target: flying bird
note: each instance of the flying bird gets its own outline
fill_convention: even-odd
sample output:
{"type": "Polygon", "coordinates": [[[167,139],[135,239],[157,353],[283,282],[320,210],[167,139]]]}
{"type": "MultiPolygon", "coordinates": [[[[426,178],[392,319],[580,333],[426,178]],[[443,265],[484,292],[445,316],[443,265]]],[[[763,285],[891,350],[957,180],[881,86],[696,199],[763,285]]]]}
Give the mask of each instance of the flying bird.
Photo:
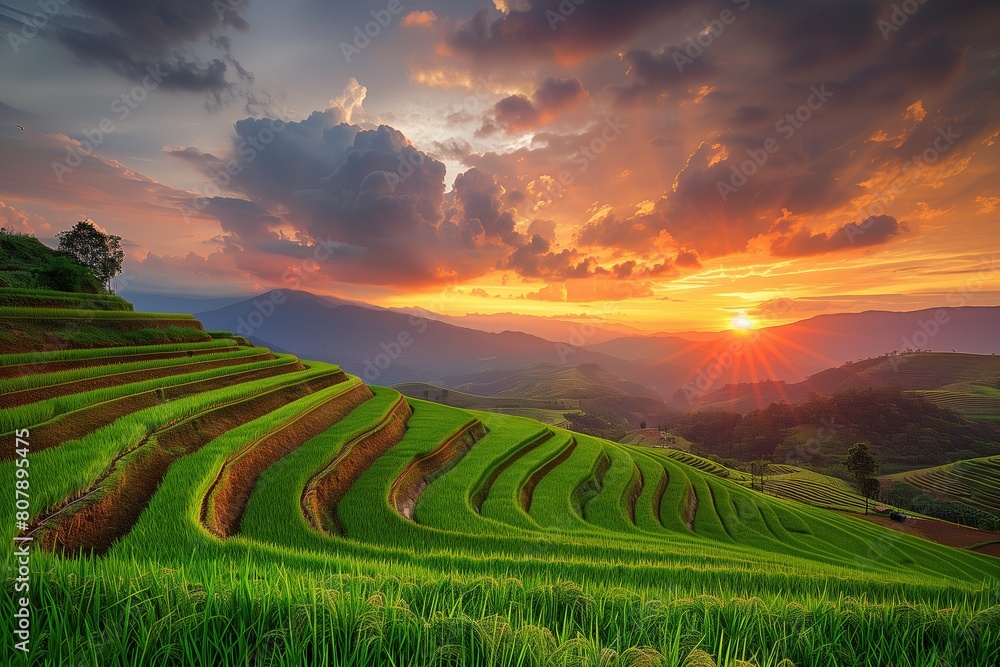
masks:
{"type": "Polygon", "coordinates": [[[22,131],[25,131],[25,128],[23,126],[19,125],[16,126],[22,131]]]}

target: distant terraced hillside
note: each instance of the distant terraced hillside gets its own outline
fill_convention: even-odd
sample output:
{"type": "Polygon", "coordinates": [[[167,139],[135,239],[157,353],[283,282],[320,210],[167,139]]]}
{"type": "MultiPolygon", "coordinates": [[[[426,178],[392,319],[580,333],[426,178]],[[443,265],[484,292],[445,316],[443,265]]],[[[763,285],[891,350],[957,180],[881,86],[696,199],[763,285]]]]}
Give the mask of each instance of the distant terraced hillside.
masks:
{"type": "Polygon", "coordinates": [[[535,419],[541,422],[557,426],[568,426],[567,413],[579,413],[581,400],[557,398],[551,399],[525,398],[502,396],[480,396],[451,389],[447,389],[426,383],[403,383],[393,388],[408,397],[428,400],[454,407],[474,409],[535,419]]]}
{"type": "Polygon", "coordinates": [[[960,502],[1000,517],[1000,456],[994,456],[960,461],[947,465],[922,469],[893,475],[892,479],[903,481],[945,501],[960,502]]]}
{"type": "Polygon", "coordinates": [[[918,352],[858,361],[817,373],[798,383],[763,382],[755,384],[730,385],[699,398],[695,407],[745,412],[776,402],[802,403],[812,394],[829,395],[850,389],[897,386],[923,396],[933,403],[965,415],[1000,415],[1000,356],[937,352],[918,352]]]}
{"type": "Polygon", "coordinates": [[[994,387],[977,385],[962,387],[956,387],[952,390],[927,390],[915,392],[931,403],[940,407],[954,411],[971,419],[981,419],[1000,420],[1000,391],[994,387]]]}
{"type": "MultiPolygon", "coordinates": [[[[859,494],[847,483],[837,478],[796,466],[783,464],[771,464],[765,479],[764,492],[768,495],[797,501],[811,506],[834,510],[859,513],[864,511],[866,506],[864,497],[859,494]]],[[[740,483],[745,486],[750,486],[751,480],[749,473],[731,469],[705,458],[675,449],[658,450],[673,459],[679,461],[703,472],[740,483]]]]}
{"type": "MultiPolygon", "coordinates": [[[[1,474],[24,482],[26,525],[7,524],[7,539],[31,537],[33,660],[41,664],[196,665],[539,665],[806,667],[855,664],[994,667],[1000,652],[1000,559],[945,547],[826,510],[760,494],[682,454],[615,443],[522,418],[444,406],[365,384],[336,366],[274,353],[183,317],[87,310],[39,312],[14,304],[0,314],[18,348],[37,334],[61,349],[15,350],[0,356],[0,430],[9,444],[0,458],[1,474]],[[192,331],[197,340],[135,342],[130,334],[176,328],[192,331]],[[66,336],[82,321],[93,347],[71,349],[66,336]]],[[[4,586],[13,588],[14,556],[7,550],[4,586]]],[[[0,664],[17,664],[11,641],[3,643],[0,664]]],[[[15,601],[4,595],[0,612],[12,618],[15,601]]]]}

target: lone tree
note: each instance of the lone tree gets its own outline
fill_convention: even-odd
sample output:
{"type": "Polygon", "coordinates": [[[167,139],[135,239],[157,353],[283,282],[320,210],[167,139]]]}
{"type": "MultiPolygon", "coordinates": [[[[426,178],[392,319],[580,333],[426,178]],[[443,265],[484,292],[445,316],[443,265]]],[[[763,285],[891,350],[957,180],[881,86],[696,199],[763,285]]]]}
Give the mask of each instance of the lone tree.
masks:
{"type": "Polygon", "coordinates": [[[121,272],[124,254],[121,244],[121,237],[104,233],[88,220],[81,220],[71,230],[62,232],[57,235],[59,241],[58,250],[69,254],[82,264],[90,269],[94,276],[110,291],[112,279],[121,272]]]}
{"type": "Polygon", "coordinates": [[[763,493],[764,487],[765,477],[770,474],[770,461],[767,459],[757,459],[750,462],[751,484],[751,489],[755,488],[755,479],[759,479],[759,490],[763,493]]]}
{"type": "Polygon", "coordinates": [[[865,498],[865,514],[868,515],[869,499],[877,496],[879,489],[878,481],[876,477],[879,467],[878,463],[871,453],[867,442],[858,442],[849,449],[847,457],[842,462],[855,478],[858,487],[865,498]]]}

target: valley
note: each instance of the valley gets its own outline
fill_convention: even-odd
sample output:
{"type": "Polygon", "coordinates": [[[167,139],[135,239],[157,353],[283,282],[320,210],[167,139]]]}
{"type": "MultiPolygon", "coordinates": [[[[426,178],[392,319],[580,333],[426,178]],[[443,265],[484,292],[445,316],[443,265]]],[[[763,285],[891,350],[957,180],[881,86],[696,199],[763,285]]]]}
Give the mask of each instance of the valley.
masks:
{"type": "MultiPolygon", "coordinates": [[[[4,406],[0,431],[30,430],[31,522],[18,535],[33,539],[38,608],[34,631],[49,637],[44,653],[54,662],[81,655],[104,661],[134,656],[134,648],[192,663],[262,660],[278,651],[307,660],[433,662],[448,654],[491,664],[545,664],[575,656],[615,653],[620,664],[689,664],[695,655],[706,664],[823,665],[820,655],[856,660],[850,641],[830,653],[825,637],[864,632],[866,655],[903,656],[913,665],[931,664],[914,646],[933,645],[956,664],[987,665],[999,646],[994,640],[1000,560],[965,549],[954,549],[854,518],[859,497],[842,481],[792,466],[774,466],[762,492],[750,489],[747,474],[680,450],[605,440],[504,412],[520,409],[538,417],[578,412],[602,397],[641,400],[597,369],[580,368],[559,391],[550,372],[511,383],[508,374],[478,374],[464,386],[495,392],[485,397],[425,384],[380,388],[331,364],[270,351],[182,316],[9,305],[0,314],[16,342],[43,328],[63,337],[79,320],[110,338],[137,321],[145,332],[169,332],[184,320],[197,342],[95,347],[75,338],[75,348],[0,354],[4,406]],[[64,629],[87,627],[88,608],[104,611],[86,635],[64,629]],[[738,641],[725,630],[735,622],[750,634],[738,641]],[[208,643],[190,643],[195,618],[208,643]]],[[[939,489],[939,481],[957,473],[903,475],[939,489]]],[[[0,465],[13,476],[19,455],[10,455],[0,465]]],[[[969,485],[982,473],[962,470],[969,485]]]]}

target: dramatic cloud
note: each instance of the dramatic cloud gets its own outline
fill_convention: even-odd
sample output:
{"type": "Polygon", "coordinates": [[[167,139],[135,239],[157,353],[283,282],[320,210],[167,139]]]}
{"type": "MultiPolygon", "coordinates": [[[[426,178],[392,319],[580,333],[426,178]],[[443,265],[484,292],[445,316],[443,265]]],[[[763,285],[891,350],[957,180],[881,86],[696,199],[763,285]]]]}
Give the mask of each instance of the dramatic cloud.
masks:
{"type": "Polygon", "coordinates": [[[678,254],[674,262],[677,266],[685,268],[698,269],[703,268],[698,258],[696,253],[684,250],[681,250],[678,254]]]}
{"type": "Polygon", "coordinates": [[[662,93],[682,93],[712,80],[716,74],[713,56],[705,53],[703,49],[689,51],[697,58],[692,58],[683,47],[669,47],[658,53],[643,49],[633,49],[624,54],[623,61],[627,66],[631,78],[630,83],[612,86],[619,102],[624,104],[645,103],[657,103],[662,93]]]}
{"type": "Polygon", "coordinates": [[[814,234],[805,228],[801,228],[774,241],[771,247],[772,255],[780,257],[796,257],[817,255],[851,249],[869,247],[885,243],[909,231],[905,223],[901,223],[891,216],[874,216],[858,223],[849,223],[829,234],[820,232],[814,234]]]}
{"type": "MultiPolygon", "coordinates": [[[[551,122],[560,114],[573,109],[582,103],[587,97],[587,93],[581,81],[576,78],[564,78],[546,77],[541,86],[534,94],[532,99],[519,95],[507,97],[497,102],[493,109],[493,118],[492,123],[512,133],[535,129],[551,122]]],[[[487,124],[482,131],[492,130],[492,124],[487,124]]]]}
{"type": "Polygon", "coordinates": [[[192,0],[80,0],[74,3],[85,14],[83,19],[61,22],[50,34],[85,65],[102,66],[135,82],[141,82],[153,75],[161,88],[208,94],[214,106],[220,104],[237,80],[246,85],[253,84],[253,78],[230,53],[229,40],[224,33],[229,27],[244,32],[250,27],[241,15],[247,2],[224,0],[210,3],[192,0]],[[182,53],[199,44],[209,44],[220,52],[220,56],[206,60],[182,53]],[[231,71],[235,73],[235,80],[227,76],[231,71]]]}
{"type": "MultiPolygon", "coordinates": [[[[334,109],[311,114],[305,121],[276,124],[268,118],[239,121],[229,154],[218,156],[190,148],[169,150],[171,154],[194,165],[241,197],[207,196],[197,214],[218,221],[223,232],[213,241],[241,268],[275,280],[289,265],[320,250],[324,257],[317,270],[329,279],[344,283],[426,286],[481,276],[495,270],[508,270],[530,280],[561,281],[589,278],[626,281],[641,275],[667,277],[672,270],[666,263],[647,268],[629,260],[605,269],[595,258],[555,247],[556,223],[539,219],[527,224],[528,235],[516,231],[522,223],[510,201],[522,201],[524,193],[507,191],[495,175],[475,166],[456,177],[452,190],[446,193],[444,164],[412,145],[401,132],[385,124],[369,130],[342,121],[345,115],[334,109]],[[266,144],[254,149],[253,138],[266,135],[266,144]],[[251,154],[241,161],[242,148],[248,148],[251,154]]],[[[561,84],[548,87],[538,99],[554,105],[572,95],[556,93],[561,84]]]]}
{"type": "MultiPolygon", "coordinates": [[[[992,238],[998,204],[994,173],[1000,103],[996,53],[1000,8],[995,2],[921,3],[902,20],[892,5],[872,0],[730,1],[484,0],[467,7],[436,0],[400,12],[348,63],[339,46],[373,19],[371,4],[314,0],[281,6],[186,0],[83,0],[68,6],[31,47],[47,94],[34,93],[33,69],[11,64],[13,108],[0,103],[0,222],[21,229],[60,228],[88,216],[138,243],[129,262],[148,286],[208,278],[233,290],[284,283],[289,271],[311,288],[380,301],[456,283],[459,298],[566,301],[650,299],[629,312],[641,318],[669,303],[701,304],[710,317],[733,310],[733,294],[820,292],[799,315],[837,302],[820,298],[834,281],[849,282],[859,266],[889,284],[956,253],[947,275],[959,275],[992,238]],[[88,71],[92,66],[140,83],[155,72],[163,89],[130,118],[87,146],[109,101],[108,78],[88,71]],[[205,96],[214,107],[242,96],[254,106],[252,77],[234,57],[250,41],[266,56],[253,61],[261,81],[280,82],[291,110],[270,105],[210,115],[192,111],[190,92],[205,96]],[[351,81],[342,94],[328,91],[334,81],[351,81]],[[82,70],[95,85],[71,85],[82,70]]],[[[0,7],[1,25],[19,35],[24,15],[0,7]]]]}
{"type": "Polygon", "coordinates": [[[550,243],[540,236],[536,235],[527,243],[521,246],[497,265],[499,269],[513,269],[524,277],[552,280],[565,280],[573,278],[583,278],[594,274],[590,259],[580,259],[577,253],[568,249],[557,253],[552,253],[550,243]]]}
{"type": "Polygon", "coordinates": [[[492,18],[490,9],[483,7],[469,21],[458,24],[448,38],[449,45],[456,51],[482,61],[522,61],[526,59],[553,60],[566,63],[578,61],[588,55],[617,45],[633,36],[639,28],[679,10],[690,2],[665,3],[660,0],[640,0],[624,3],[607,0],[590,0],[582,3],[569,0],[533,0],[529,2],[504,3],[502,16],[492,18]]]}
{"type": "Polygon", "coordinates": [[[424,286],[482,275],[527,242],[516,230],[516,215],[504,203],[505,191],[494,176],[475,168],[457,176],[452,193],[445,197],[445,165],[412,145],[401,132],[385,125],[370,130],[346,123],[344,112],[334,109],[314,113],[302,122],[275,123],[273,119],[249,119],[238,122],[229,155],[217,156],[191,148],[172,149],[168,152],[199,167],[216,182],[225,181],[225,189],[246,198],[206,197],[199,215],[218,220],[224,233],[215,241],[241,268],[272,267],[280,276],[282,265],[319,251],[325,256],[319,271],[335,281],[367,284],[424,286]]]}
{"type": "Polygon", "coordinates": [[[8,232],[20,233],[36,235],[47,235],[51,230],[51,226],[40,216],[19,210],[0,201],[0,227],[8,232]]]}

